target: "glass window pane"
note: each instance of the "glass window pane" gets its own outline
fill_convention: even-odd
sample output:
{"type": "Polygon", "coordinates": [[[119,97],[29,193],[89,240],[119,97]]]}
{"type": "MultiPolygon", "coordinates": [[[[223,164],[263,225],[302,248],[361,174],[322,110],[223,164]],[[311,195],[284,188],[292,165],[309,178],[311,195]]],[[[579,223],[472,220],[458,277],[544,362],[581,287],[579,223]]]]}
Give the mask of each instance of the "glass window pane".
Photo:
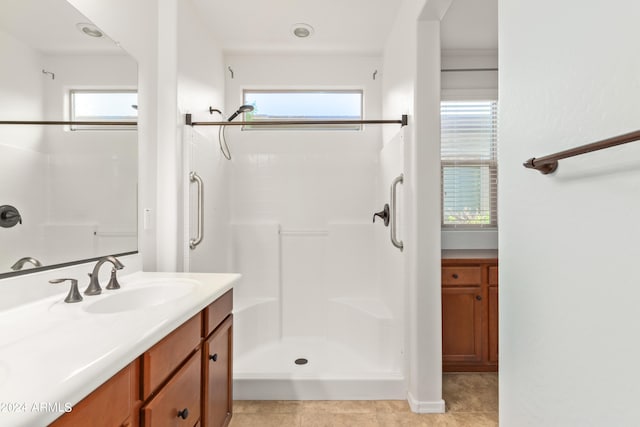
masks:
{"type": "Polygon", "coordinates": [[[442,171],[443,199],[443,224],[454,225],[466,224],[471,225],[491,225],[491,175],[489,166],[444,166],[442,171]]]}
{"type": "MultiPolygon", "coordinates": [[[[254,106],[254,111],[245,113],[244,120],[249,121],[288,120],[362,120],[362,113],[363,94],[361,90],[346,91],[339,90],[333,91],[325,91],[275,90],[245,90],[243,103],[254,106]]],[[[303,126],[307,129],[360,129],[360,125],[345,125],[340,124],[331,127],[303,126]]],[[[302,128],[301,124],[292,126],[278,126],[278,128],[302,128]]],[[[258,128],[257,125],[250,128],[258,128]]]]}
{"type": "MultiPolygon", "coordinates": [[[[98,121],[102,122],[115,121],[127,121],[136,122],[138,115],[137,107],[138,101],[137,92],[134,90],[70,90],[70,121],[98,121]]],[[[72,125],[70,130],[110,130],[135,129],[135,125],[130,125],[115,126],[101,125],[72,125]]]]}

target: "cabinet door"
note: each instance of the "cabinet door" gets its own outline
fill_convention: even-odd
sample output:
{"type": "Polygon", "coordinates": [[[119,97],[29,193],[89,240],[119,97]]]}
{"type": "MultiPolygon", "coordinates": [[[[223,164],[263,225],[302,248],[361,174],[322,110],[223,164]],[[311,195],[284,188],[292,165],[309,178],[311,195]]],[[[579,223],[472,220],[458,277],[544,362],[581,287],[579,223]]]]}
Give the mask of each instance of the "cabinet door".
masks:
{"type": "Polygon", "coordinates": [[[442,292],[443,362],[478,362],[482,360],[482,297],[480,285],[470,287],[443,287],[442,292]]]}
{"type": "Polygon", "coordinates": [[[200,418],[201,412],[201,353],[199,349],[157,393],[142,410],[144,427],[189,427],[195,426],[200,418]]]}
{"type": "Polygon", "coordinates": [[[132,414],[132,405],[135,399],[133,392],[133,386],[137,372],[134,362],[122,370],[80,402],[73,407],[72,411],[64,415],[51,424],[50,427],[61,427],[100,426],[109,427],[126,425],[125,421],[132,414]]]}
{"type": "Polygon", "coordinates": [[[204,343],[203,363],[204,367],[203,414],[203,427],[219,427],[229,425],[232,414],[232,315],[229,315],[204,343]]]}
{"type": "Polygon", "coordinates": [[[488,313],[489,333],[488,339],[489,357],[489,362],[498,363],[498,286],[490,286],[489,289],[488,313]]]}

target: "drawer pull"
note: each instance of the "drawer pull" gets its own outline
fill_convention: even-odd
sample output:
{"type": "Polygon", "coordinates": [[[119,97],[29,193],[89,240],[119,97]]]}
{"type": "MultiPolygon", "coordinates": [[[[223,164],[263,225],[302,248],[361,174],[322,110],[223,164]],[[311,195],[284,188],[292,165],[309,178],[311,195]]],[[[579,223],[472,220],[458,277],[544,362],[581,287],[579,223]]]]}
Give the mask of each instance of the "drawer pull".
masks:
{"type": "Polygon", "coordinates": [[[209,359],[213,361],[214,362],[216,362],[218,358],[217,352],[216,354],[210,355],[209,354],[209,359]]]}
{"type": "Polygon", "coordinates": [[[452,276],[454,279],[458,279],[459,277],[457,273],[453,273],[455,274],[452,274],[452,276]]]}
{"type": "Polygon", "coordinates": [[[479,295],[476,295],[476,300],[481,301],[482,299],[483,298],[479,295]]]}
{"type": "Polygon", "coordinates": [[[179,411],[177,416],[180,418],[185,419],[189,416],[189,413],[188,408],[184,408],[183,410],[179,411]]]}

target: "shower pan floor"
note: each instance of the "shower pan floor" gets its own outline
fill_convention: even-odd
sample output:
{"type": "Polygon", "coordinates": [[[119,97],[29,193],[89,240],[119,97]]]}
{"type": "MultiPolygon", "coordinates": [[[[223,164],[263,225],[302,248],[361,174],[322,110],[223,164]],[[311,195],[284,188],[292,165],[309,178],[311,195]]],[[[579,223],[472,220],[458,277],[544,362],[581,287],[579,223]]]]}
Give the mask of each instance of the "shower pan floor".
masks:
{"type": "Polygon", "coordinates": [[[267,344],[234,358],[234,398],[242,400],[338,400],[403,399],[407,396],[404,379],[400,372],[369,359],[363,357],[346,346],[321,338],[296,337],[283,339],[277,342],[267,344]],[[308,363],[300,364],[300,359],[306,359],[308,363]]]}

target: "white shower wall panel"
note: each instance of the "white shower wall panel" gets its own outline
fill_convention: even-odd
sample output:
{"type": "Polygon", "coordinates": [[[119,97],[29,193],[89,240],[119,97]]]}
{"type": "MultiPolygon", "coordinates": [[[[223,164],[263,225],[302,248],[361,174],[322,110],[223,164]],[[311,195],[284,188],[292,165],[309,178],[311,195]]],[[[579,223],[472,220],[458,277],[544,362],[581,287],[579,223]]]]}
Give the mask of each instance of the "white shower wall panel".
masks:
{"type": "Polygon", "coordinates": [[[327,305],[327,236],[323,234],[318,235],[301,235],[283,236],[282,243],[282,299],[283,337],[307,336],[326,337],[327,305]]]}
{"type": "Polygon", "coordinates": [[[244,141],[233,144],[234,158],[231,184],[232,188],[232,217],[234,222],[279,222],[285,230],[326,230],[328,222],[364,222],[371,218],[373,206],[375,177],[377,173],[377,154],[369,151],[349,152],[349,144],[345,142],[343,153],[326,153],[303,152],[309,142],[301,139],[290,143],[290,153],[252,153],[254,148],[262,150],[271,145],[271,132],[250,137],[262,136],[265,140],[257,148],[252,141],[248,143],[244,141]]]}
{"type": "Polygon", "coordinates": [[[379,296],[378,277],[378,265],[375,260],[375,241],[374,237],[375,228],[382,227],[382,223],[378,218],[378,224],[373,225],[370,221],[360,224],[332,223],[328,225],[328,246],[327,292],[329,298],[371,298],[379,296]]]}
{"type": "Polygon", "coordinates": [[[234,289],[234,299],[241,301],[241,305],[249,304],[251,299],[279,298],[280,292],[280,262],[281,248],[279,231],[281,227],[276,223],[256,223],[252,224],[231,224],[231,263],[233,271],[241,271],[243,276],[242,280],[234,289]]]}

